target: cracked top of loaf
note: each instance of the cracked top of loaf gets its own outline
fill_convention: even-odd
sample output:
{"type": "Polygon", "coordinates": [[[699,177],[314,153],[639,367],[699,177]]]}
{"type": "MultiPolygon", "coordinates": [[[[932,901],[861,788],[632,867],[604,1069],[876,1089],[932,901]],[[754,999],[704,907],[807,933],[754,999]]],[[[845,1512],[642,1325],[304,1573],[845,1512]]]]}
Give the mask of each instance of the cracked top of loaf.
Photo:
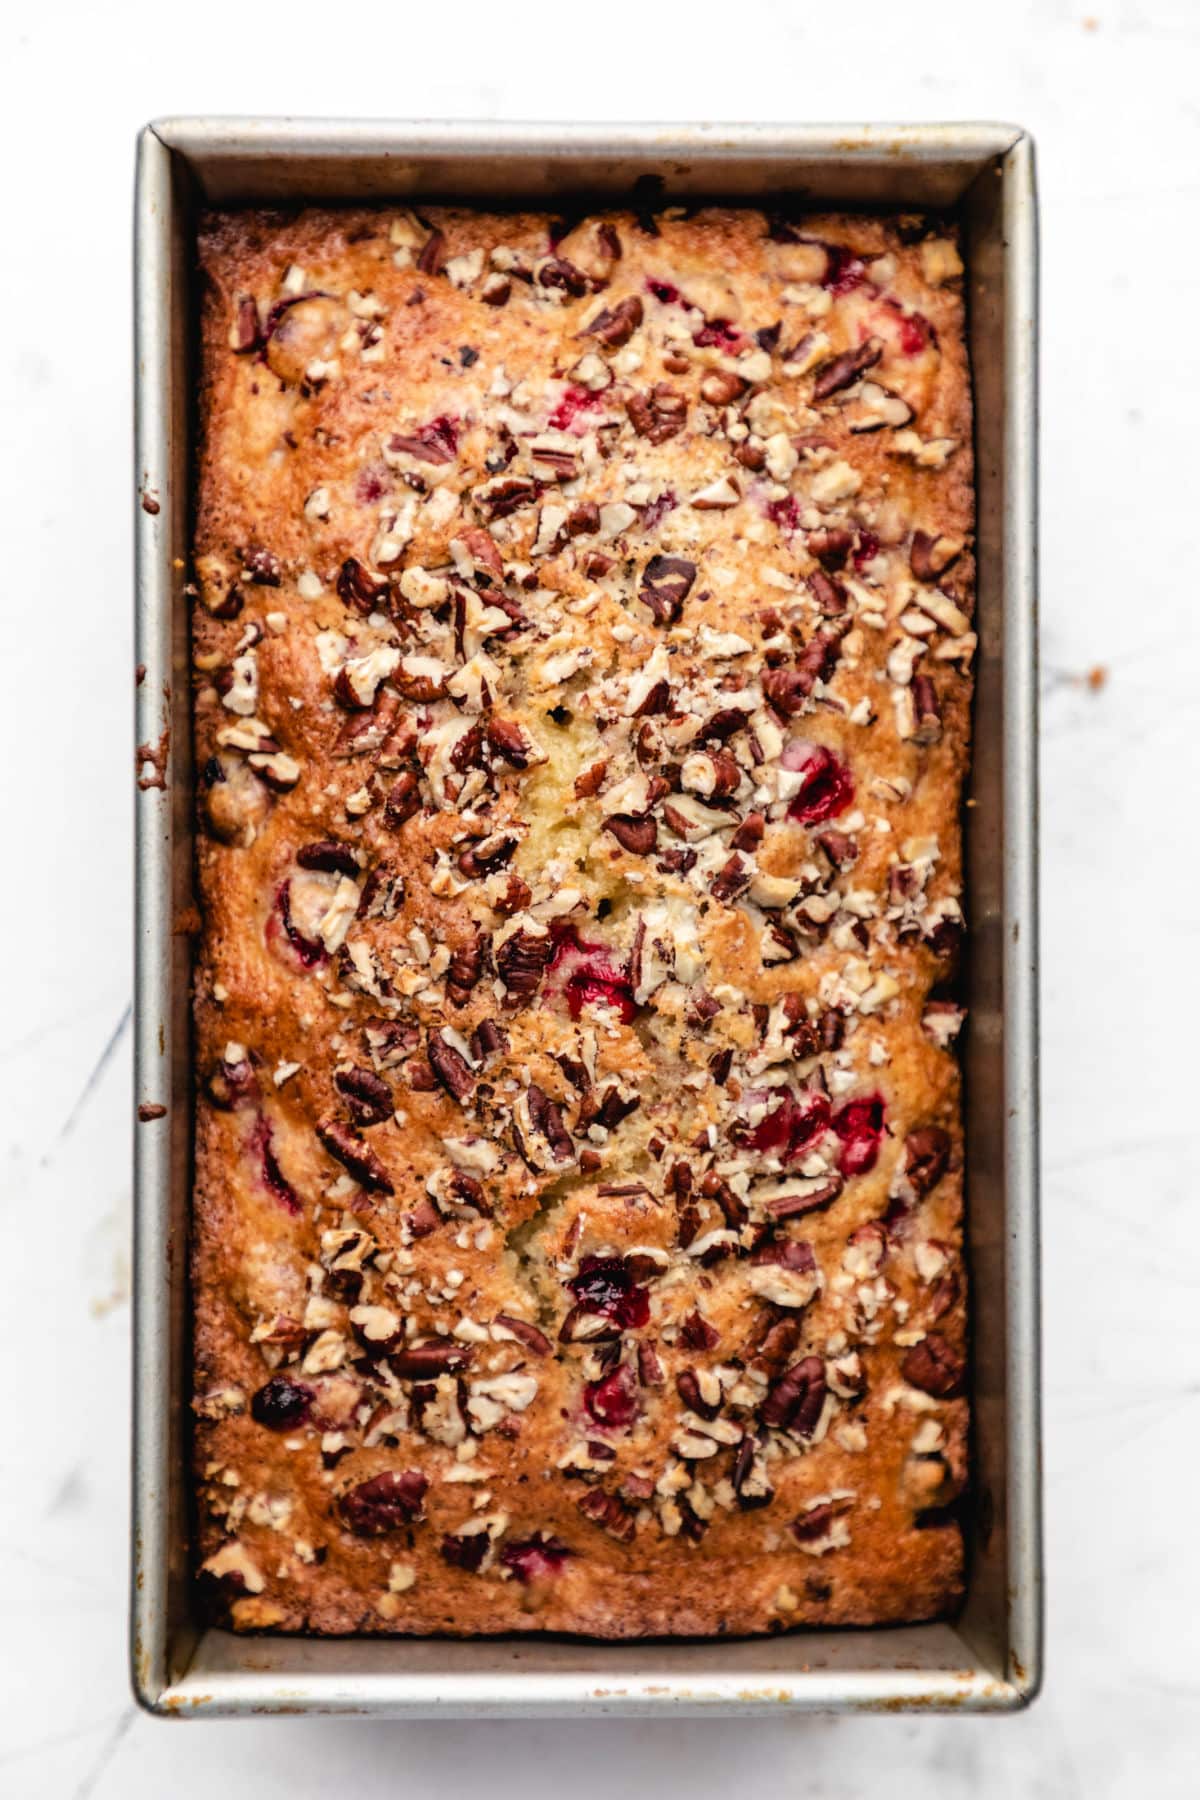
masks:
{"type": "Polygon", "coordinates": [[[202,436],[193,579],[202,938],[195,985],[198,1070],[193,1266],[200,1578],[214,1616],[245,1630],[483,1633],[547,1628],[609,1637],[731,1633],[929,1618],[960,1595],[966,1427],[957,1005],[950,985],[962,927],[959,807],[968,747],[973,586],[970,403],[956,234],[922,217],[791,216],[723,209],[554,216],[432,208],[211,215],[203,227],[202,436]]]}

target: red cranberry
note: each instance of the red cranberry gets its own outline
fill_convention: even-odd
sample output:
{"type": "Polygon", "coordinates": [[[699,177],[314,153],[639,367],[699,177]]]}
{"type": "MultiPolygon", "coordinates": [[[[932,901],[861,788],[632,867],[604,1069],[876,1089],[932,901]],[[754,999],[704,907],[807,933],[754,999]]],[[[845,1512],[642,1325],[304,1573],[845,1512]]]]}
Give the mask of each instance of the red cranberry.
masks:
{"type": "Polygon", "coordinates": [[[297,1216],[301,1211],[300,1199],[281,1169],[273,1148],[273,1137],[270,1121],[261,1113],[255,1123],[250,1140],[250,1147],[260,1156],[260,1171],[263,1184],[289,1213],[297,1216]]]}
{"type": "Polygon", "coordinates": [[[548,427],[555,430],[568,430],[578,415],[596,407],[601,401],[600,394],[579,386],[573,385],[568,387],[549,417],[548,427]]]}
{"type": "Polygon", "coordinates": [[[930,320],[920,312],[905,312],[895,300],[886,298],[883,303],[894,322],[895,339],[902,354],[909,357],[918,355],[931,345],[937,345],[937,333],[930,320]]]}
{"type": "Polygon", "coordinates": [[[320,943],[305,937],[293,923],[290,908],[290,882],[285,880],[276,891],[275,906],[267,921],[265,935],[269,946],[284,960],[288,960],[306,971],[327,962],[327,954],[320,943]]]}
{"type": "Polygon", "coordinates": [[[640,521],[643,531],[653,530],[665,515],[679,504],[673,491],[665,489],[657,498],[641,509],[640,521]]]}
{"type": "Polygon", "coordinates": [[[298,1427],[306,1423],[315,1393],[311,1387],[291,1380],[282,1375],[276,1375],[253,1395],[251,1402],[251,1414],[255,1421],[271,1430],[282,1431],[298,1427]]]}
{"type": "Polygon", "coordinates": [[[360,471],[356,481],[355,490],[356,503],[365,506],[374,505],[392,490],[392,475],[386,464],[377,462],[367,465],[360,471]]]}
{"type": "Polygon", "coordinates": [[[717,347],[734,354],[746,341],[743,334],[727,320],[718,318],[705,323],[693,336],[693,342],[700,347],[717,347]]]}
{"type": "Polygon", "coordinates": [[[866,269],[862,259],[845,247],[826,244],[827,264],[821,285],[838,297],[851,292],[866,280],[866,269]]]}
{"type": "Polygon", "coordinates": [[[858,540],[853,553],[853,560],[855,568],[861,572],[868,563],[879,553],[880,545],[877,536],[867,531],[859,531],[858,540]]]}
{"type": "Polygon", "coordinates": [[[850,770],[827,747],[794,740],[784,750],[781,760],[783,767],[803,774],[803,785],[788,807],[788,817],[806,825],[823,822],[842,813],[853,801],[855,789],[850,770]]]}
{"type": "Polygon", "coordinates": [[[663,304],[672,304],[678,302],[680,296],[679,289],[669,282],[651,277],[646,279],[646,289],[663,304]]]}
{"type": "Polygon", "coordinates": [[[606,945],[581,940],[572,926],[556,933],[555,947],[549,971],[562,970],[561,988],[572,1018],[578,1019],[585,1004],[599,1001],[615,1008],[624,1024],[630,1022],[637,1012],[629,971],[626,965],[612,963],[606,945]]]}
{"type": "Polygon", "coordinates": [[[633,1370],[627,1364],[621,1364],[609,1374],[585,1387],[584,1400],[588,1413],[601,1426],[617,1430],[628,1430],[639,1415],[639,1405],[633,1370]]]}
{"type": "MultiPolygon", "coordinates": [[[[790,1160],[801,1153],[830,1126],[830,1106],[827,1096],[818,1089],[806,1089],[797,1096],[787,1093],[755,1126],[735,1125],[732,1134],[738,1145],[790,1160]]],[[[765,1097],[764,1090],[748,1090],[743,1100],[751,1106],[765,1097]]]]}
{"type": "Polygon", "coordinates": [[[507,1544],[500,1553],[500,1561],[523,1584],[558,1575],[573,1552],[555,1536],[545,1535],[507,1544]]]}
{"type": "Polygon", "coordinates": [[[644,1289],[636,1285],[628,1265],[624,1258],[587,1256],[582,1260],[578,1274],[567,1284],[578,1303],[588,1311],[600,1314],[613,1320],[623,1328],[637,1328],[645,1325],[649,1318],[649,1299],[644,1289]]]}
{"type": "Polygon", "coordinates": [[[885,1101],[877,1094],[869,1098],[849,1101],[833,1116],[832,1127],[842,1143],[838,1166],[843,1176],[850,1177],[866,1173],[875,1166],[884,1129],[885,1101]]]}
{"type": "Polygon", "coordinates": [[[788,532],[796,532],[800,527],[800,506],[795,496],[789,495],[782,499],[769,502],[766,508],[767,516],[781,529],[788,532]]]}
{"type": "Polygon", "coordinates": [[[441,415],[410,434],[392,434],[388,447],[395,452],[405,452],[422,461],[433,464],[445,465],[454,461],[458,443],[458,422],[446,415],[441,415]]]}

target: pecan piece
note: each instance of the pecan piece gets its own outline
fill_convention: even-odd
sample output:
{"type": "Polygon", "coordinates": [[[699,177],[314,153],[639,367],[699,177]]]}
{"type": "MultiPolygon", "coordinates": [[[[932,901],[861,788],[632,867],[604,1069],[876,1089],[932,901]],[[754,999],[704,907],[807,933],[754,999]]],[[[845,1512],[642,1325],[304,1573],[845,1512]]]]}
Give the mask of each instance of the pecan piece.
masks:
{"type": "Polygon", "coordinates": [[[356,1536],[382,1535],[409,1525],[421,1517],[428,1481],[422,1471],[408,1470],[402,1472],[386,1471],[347,1491],[339,1500],[338,1509],[343,1521],[356,1536]]]}
{"type": "Polygon", "coordinates": [[[393,1194],[394,1186],[379,1158],[356,1130],[335,1117],[329,1116],[318,1122],[316,1128],[317,1136],[330,1155],[344,1166],[356,1181],[367,1190],[393,1194]]]}
{"type": "Polygon", "coordinates": [[[743,378],[729,371],[713,371],[703,377],[700,386],[701,397],[708,403],[715,406],[726,406],[739,399],[746,390],[747,384],[743,378]]]}
{"type": "Polygon", "coordinates": [[[940,741],[942,734],[942,721],[940,703],[935,685],[929,676],[919,674],[914,676],[910,689],[913,712],[913,724],[910,734],[911,741],[923,745],[930,745],[940,741]]]}
{"type": "Polygon", "coordinates": [[[331,840],[320,840],[300,847],[296,854],[296,861],[302,869],[341,874],[353,879],[362,873],[359,862],[351,846],[331,840]]]}
{"type": "Polygon", "coordinates": [[[382,597],[387,593],[388,585],[385,577],[373,575],[355,558],[350,557],[343,560],[336,584],[336,591],[345,604],[365,614],[370,613],[382,597]]]}
{"type": "Polygon", "coordinates": [[[939,1127],[927,1126],[911,1132],[905,1140],[905,1174],[916,1199],[922,1199],[940,1181],[948,1166],[951,1145],[949,1135],[939,1127]]]}
{"type": "Polygon", "coordinates": [[[826,1387],[823,1361],[813,1354],[790,1368],[770,1389],[760,1408],[760,1415],[764,1424],[770,1427],[789,1430],[796,1436],[810,1438],[819,1421],[825,1403],[826,1387]]]}
{"type": "Polygon", "coordinates": [[[505,940],[496,954],[496,964],[499,977],[507,989],[510,1002],[528,999],[537,991],[553,952],[553,943],[548,933],[539,937],[520,928],[505,940]]]}
{"type": "Polygon", "coordinates": [[[393,829],[398,829],[421,810],[421,800],[418,777],[411,770],[402,772],[389,791],[385,803],[384,813],[387,824],[393,829]]]}
{"type": "Polygon", "coordinates": [[[592,336],[602,343],[613,348],[623,346],[643,322],[643,307],[641,299],[636,296],[630,296],[610,308],[604,308],[578,333],[579,337],[592,336]]]}
{"type": "Polygon", "coordinates": [[[602,829],[607,830],[627,852],[637,855],[645,855],[653,851],[657,843],[657,823],[651,816],[633,817],[623,815],[612,815],[603,821],[602,829]]]}
{"type": "Polygon", "coordinates": [[[710,890],[715,898],[723,905],[729,905],[735,897],[746,891],[751,883],[753,872],[735,851],[726,861],[710,882],[710,890]]]}
{"type": "Polygon", "coordinates": [[[687,400],[667,383],[659,383],[645,393],[634,393],[626,400],[626,412],[638,435],[645,436],[652,444],[659,445],[683,430],[687,417],[687,400]]]}
{"type": "Polygon", "coordinates": [[[435,1339],[416,1345],[408,1345],[389,1356],[389,1366],[400,1379],[419,1382],[433,1380],[440,1375],[458,1372],[469,1365],[472,1355],[471,1348],[445,1338],[435,1339]]]}
{"type": "Polygon", "coordinates": [[[469,1096],[473,1089],[475,1078],[470,1065],[461,1052],[439,1031],[431,1029],[428,1034],[426,1049],[429,1062],[438,1080],[449,1095],[460,1104],[469,1096]]]}
{"type": "Polygon", "coordinates": [[[854,349],[848,350],[823,365],[814,382],[812,399],[820,401],[850,386],[862,373],[880,360],[884,346],[879,339],[872,337],[854,349]]]}
{"type": "Polygon", "coordinates": [[[696,565],[689,559],[656,554],[647,564],[643,572],[638,596],[650,609],[657,623],[665,626],[677,621],[696,577],[696,565]]]}
{"type": "Polygon", "coordinates": [[[356,1124],[361,1127],[384,1122],[393,1111],[392,1094],[388,1084],[373,1072],[359,1065],[352,1065],[349,1069],[339,1070],[334,1077],[335,1085],[344,1098],[356,1124]]]}
{"type": "Polygon", "coordinates": [[[763,674],[762,685],[765,697],[778,715],[788,721],[802,709],[810,691],[812,684],[798,668],[791,667],[780,669],[769,669],[763,674]]]}
{"type": "Polygon", "coordinates": [[[916,530],[913,535],[910,551],[910,567],[917,580],[926,583],[933,583],[961,554],[963,546],[961,540],[943,535],[935,536],[922,530],[916,530]]]}
{"type": "Polygon", "coordinates": [[[542,1331],[529,1322],[501,1312],[492,1322],[506,1331],[527,1349],[538,1356],[549,1356],[552,1352],[552,1346],[550,1341],[542,1331]]]}
{"type": "Polygon", "coordinates": [[[431,232],[421,249],[417,258],[416,266],[422,273],[434,275],[440,273],[444,263],[447,245],[443,231],[435,228],[431,232]]]}
{"type": "Polygon", "coordinates": [[[600,760],[586,769],[574,780],[574,791],[576,798],[586,798],[594,796],[603,784],[608,765],[606,760],[600,760]]]}
{"type": "Polygon", "coordinates": [[[444,1560],[454,1566],[475,1574],[479,1571],[491,1546],[491,1540],[486,1528],[460,1534],[447,1534],[441,1539],[440,1552],[444,1560]]]}
{"type": "Polygon", "coordinates": [[[447,993],[453,1006],[460,1007],[466,1004],[481,975],[482,970],[484,945],[482,936],[477,930],[474,938],[459,946],[454,952],[446,974],[447,993]]]}
{"type": "Polygon", "coordinates": [[[907,1383],[938,1398],[953,1398],[962,1392],[966,1374],[965,1359],[938,1333],[930,1333],[906,1352],[900,1371],[907,1383]]]}
{"type": "Polygon", "coordinates": [[[590,291],[591,283],[587,275],[568,259],[556,256],[544,259],[538,266],[535,277],[537,285],[544,288],[562,291],[573,297],[579,297],[590,291]]]}
{"type": "Polygon", "coordinates": [[[608,1493],[599,1488],[593,1488],[580,1497],[576,1506],[583,1516],[599,1526],[617,1541],[625,1543],[632,1542],[636,1531],[636,1517],[617,1495],[608,1493]]]}
{"type": "Polygon", "coordinates": [[[398,697],[389,690],[379,689],[372,707],[368,710],[354,713],[342,723],[332,749],[332,756],[339,758],[347,758],[379,751],[385,743],[396,722],[400,703],[398,697]]]}
{"type": "Polygon", "coordinates": [[[535,753],[535,747],[525,729],[518,721],[505,719],[493,716],[488,720],[486,730],[488,743],[494,754],[519,770],[526,769],[535,753]]]}

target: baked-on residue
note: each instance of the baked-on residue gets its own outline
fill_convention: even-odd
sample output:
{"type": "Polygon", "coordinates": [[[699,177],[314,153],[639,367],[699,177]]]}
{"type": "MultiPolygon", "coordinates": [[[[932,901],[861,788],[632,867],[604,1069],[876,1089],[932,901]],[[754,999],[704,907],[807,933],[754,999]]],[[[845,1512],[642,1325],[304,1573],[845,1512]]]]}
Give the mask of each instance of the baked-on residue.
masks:
{"type": "Polygon", "coordinates": [[[212,1616],[248,1630],[478,1634],[544,1628],[613,1638],[925,1619],[953,1607],[961,1589],[966,1423],[956,956],[962,930],[959,809],[969,730],[974,505],[960,259],[953,230],[921,217],[771,216],[752,210],[617,212],[578,219],[435,208],[209,216],[202,233],[203,369],[194,620],[203,940],[196,977],[195,1394],[200,1579],[212,1616]]]}

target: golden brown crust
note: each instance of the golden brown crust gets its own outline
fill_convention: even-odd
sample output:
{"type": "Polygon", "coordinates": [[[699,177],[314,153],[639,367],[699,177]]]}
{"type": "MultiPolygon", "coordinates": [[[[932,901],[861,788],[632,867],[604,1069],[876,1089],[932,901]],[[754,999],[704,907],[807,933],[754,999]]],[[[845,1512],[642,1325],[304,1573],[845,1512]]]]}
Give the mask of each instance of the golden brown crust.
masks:
{"type": "Polygon", "coordinates": [[[774,225],[752,210],[593,217],[554,242],[545,216],[438,210],[213,215],[201,235],[205,295],[194,633],[204,932],[196,979],[195,1392],[202,1579],[216,1615],[243,1629],[471,1634],[536,1629],[609,1637],[712,1634],[931,1618],[959,1597],[966,1427],[957,1007],[943,998],[961,930],[958,808],[970,732],[973,488],[960,263],[953,235],[917,220],[827,215],[774,225]]]}

